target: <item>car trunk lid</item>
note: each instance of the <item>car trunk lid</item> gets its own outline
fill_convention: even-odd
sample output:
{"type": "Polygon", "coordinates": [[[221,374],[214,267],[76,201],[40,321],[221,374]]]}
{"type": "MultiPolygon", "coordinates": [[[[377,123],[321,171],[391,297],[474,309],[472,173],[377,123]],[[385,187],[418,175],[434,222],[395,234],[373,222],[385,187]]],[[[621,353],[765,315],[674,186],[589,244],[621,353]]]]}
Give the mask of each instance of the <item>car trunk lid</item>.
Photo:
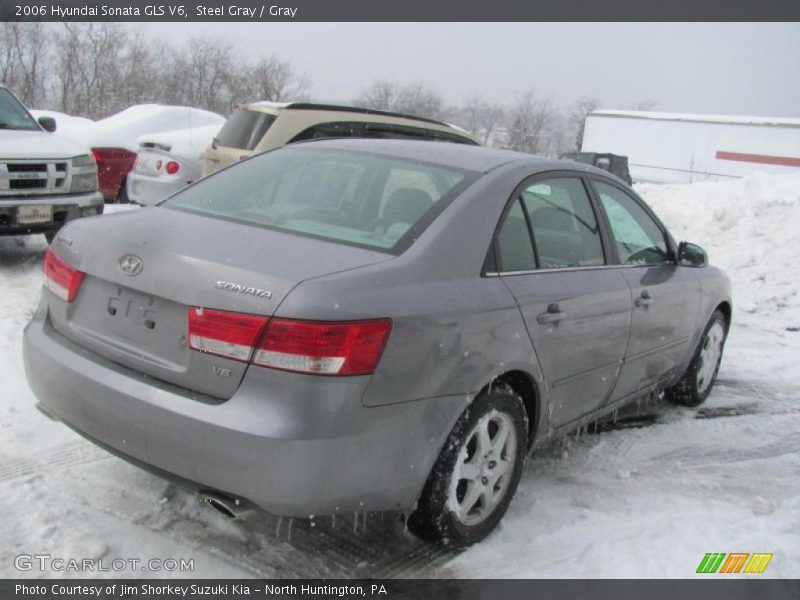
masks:
{"type": "Polygon", "coordinates": [[[54,251],[71,265],[86,274],[75,301],[69,304],[49,293],[50,314],[54,327],[69,339],[124,366],[194,391],[225,399],[235,392],[246,370],[248,363],[190,350],[188,340],[188,310],[193,306],[270,317],[293,287],[307,279],[391,259],[390,255],[158,207],[72,222],[55,243],[54,251]]]}

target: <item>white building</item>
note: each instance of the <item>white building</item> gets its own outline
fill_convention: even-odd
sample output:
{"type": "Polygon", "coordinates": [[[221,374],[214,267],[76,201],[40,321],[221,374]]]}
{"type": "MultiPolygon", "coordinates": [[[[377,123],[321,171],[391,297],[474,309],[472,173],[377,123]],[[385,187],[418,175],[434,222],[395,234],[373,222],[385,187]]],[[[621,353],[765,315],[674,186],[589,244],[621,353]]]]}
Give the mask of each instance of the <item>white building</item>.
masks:
{"type": "Polygon", "coordinates": [[[757,171],[776,173],[800,173],[800,119],[666,113],[655,112],[602,110],[593,112],[587,116],[582,147],[582,151],[607,152],[628,156],[632,180],[637,181],[662,182],[686,182],[735,178],[757,171]]]}

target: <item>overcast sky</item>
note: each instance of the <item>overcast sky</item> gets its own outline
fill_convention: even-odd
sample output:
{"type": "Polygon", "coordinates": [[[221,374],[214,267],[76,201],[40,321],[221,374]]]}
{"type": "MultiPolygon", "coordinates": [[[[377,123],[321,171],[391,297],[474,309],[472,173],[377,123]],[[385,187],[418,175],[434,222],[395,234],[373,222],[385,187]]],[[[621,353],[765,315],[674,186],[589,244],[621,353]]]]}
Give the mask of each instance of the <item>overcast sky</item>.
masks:
{"type": "Polygon", "coordinates": [[[437,89],[449,103],[456,103],[475,93],[500,101],[510,101],[516,93],[532,89],[564,106],[582,94],[600,98],[603,108],[626,108],[634,102],[650,99],[657,101],[659,111],[800,117],[800,23],[739,24],[567,23],[560,24],[524,23],[383,23],[161,23],[148,25],[150,33],[179,42],[193,35],[226,37],[244,54],[274,53],[293,62],[297,69],[310,74],[314,99],[349,101],[371,82],[380,78],[403,82],[421,81],[437,89]]]}

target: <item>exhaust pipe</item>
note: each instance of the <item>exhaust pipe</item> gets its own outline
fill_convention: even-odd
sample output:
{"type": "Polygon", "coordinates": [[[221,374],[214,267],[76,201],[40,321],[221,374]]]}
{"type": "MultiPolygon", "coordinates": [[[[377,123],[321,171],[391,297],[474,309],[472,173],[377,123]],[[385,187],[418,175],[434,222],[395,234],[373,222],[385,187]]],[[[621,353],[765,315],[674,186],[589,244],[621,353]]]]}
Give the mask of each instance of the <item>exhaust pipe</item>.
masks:
{"type": "Polygon", "coordinates": [[[249,510],[241,500],[233,498],[217,492],[207,491],[199,492],[200,500],[202,503],[206,504],[225,516],[232,519],[241,519],[249,510]]]}

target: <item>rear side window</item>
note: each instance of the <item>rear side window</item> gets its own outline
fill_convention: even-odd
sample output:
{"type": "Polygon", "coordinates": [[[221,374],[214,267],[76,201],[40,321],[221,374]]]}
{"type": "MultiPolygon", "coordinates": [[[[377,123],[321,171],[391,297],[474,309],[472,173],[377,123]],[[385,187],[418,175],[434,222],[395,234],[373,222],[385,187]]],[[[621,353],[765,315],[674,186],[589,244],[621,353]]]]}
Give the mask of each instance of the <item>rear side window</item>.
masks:
{"type": "Polygon", "coordinates": [[[398,253],[407,248],[456,195],[477,178],[477,174],[421,163],[357,152],[315,148],[311,145],[297,145],[262,154],[223,170],[168,199],[163,205],[167,207],[361,247],[398,253]]]}
{"type": "Polygon", "coordinates": [[[532,270],[536,268],[536,264],[529,230],[520,200],[515,200],[507,214],[497,236],[497,248],[500,270],[508,272],[532,270]]]}
{"type": "Polygon", "coordinates": [[[233,113],[227,120],[216,137],[218,145],[251,151],[255,148],[276,118],[274,115],[258,111],[240,110],[233,113]]]}
{"type": "Polygon", "coordinates": [[[378,123],[365,123],[362,136],[368,138],[397,139],[407,139],[433,141],[442,141],[477,145],[470,140],[457,135],[423,128],[392,124],[378,123]]]}
{"type": "Polygon", "coordinates": [[[541,180],[536,181],[523,190],[521,196],[531,224],[540,269],[597,266],[605,264],[599,227],[586,190],[581,179],[576,177],[566,177],[541,180]]]}

